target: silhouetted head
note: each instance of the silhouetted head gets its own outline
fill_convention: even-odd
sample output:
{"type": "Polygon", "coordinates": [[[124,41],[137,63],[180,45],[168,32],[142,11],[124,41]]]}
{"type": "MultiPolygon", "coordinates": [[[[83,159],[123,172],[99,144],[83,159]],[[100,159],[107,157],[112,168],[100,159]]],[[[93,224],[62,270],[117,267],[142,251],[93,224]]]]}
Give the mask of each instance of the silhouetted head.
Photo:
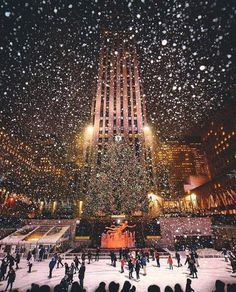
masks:
{"type": "Polygon", "coordinates": [[[71,292],[81,292],[84,290],[82,288],[77,281],[76,281],[72,283],[71,292]]]}
{"type": "Polygon", "coordinates": [[[109,292],[118,292],[119,290],[119,284],[114,282],[113,280],[112,282],[110,282],[108,289],[109,287],[109,292]]]}
{"type": "Polygon", "coordinates": [[[125,281],[122,289],[123,292],[129,291],[131,287],[131,283],[129,281],[125,281]]]}
{"type": "Polygon", "coordinates": [[[192,280],[188,278],[187,281],[187,285],[191,285],[192,280]]]}
{"type": "Polygon", "coordinates": [[[166,286],[164,292],[173,292],[173,290],[170,286],[166,286]]]}
{"type": "Polygon", "coordinates": [[[148,288],[148,292],[160,292],[161,291],[159,286],[155,285],[150,285],[148,288]]]}
{"type": "Polygon", "coordinates": [[[182,288],[181,288],[180,284],[176,284],[174,287],[174,291],[177,292],[183,292],[182,288]]]}
{"type": "Polygon", "coordinates": [[[215,284],[216,290],[216,292],[222,292],[220,291],[224,292],[225,283],[220,280],[216,280],[215,284]]]}

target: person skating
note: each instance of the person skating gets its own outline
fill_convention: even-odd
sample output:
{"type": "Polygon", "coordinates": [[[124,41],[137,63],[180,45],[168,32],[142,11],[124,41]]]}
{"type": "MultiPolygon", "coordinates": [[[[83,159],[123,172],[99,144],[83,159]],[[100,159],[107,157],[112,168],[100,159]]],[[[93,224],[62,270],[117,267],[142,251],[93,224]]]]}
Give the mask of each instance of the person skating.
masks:
{"type": "Polygon", "coordinates": [[[56,259],[53,257],[49,263],[49,278],[52,278],[52,272],[56,264],[56,259]]]}
{"type": "Polygon", "coordinates": [[[123,249],[121,247],[119,250],[119,256],[120,262],[122,259],[123,253],[123,249]]]}
{"type": "Polygon", "coordinates": [[[26,260],[28,261],[32,256],[32,255],[31,251],[28,251],[26,260]]]}
{"type": "Polygon", "coordinates": [[[182,266],[182,264],[180,262],[180,255],[176,250],[175,256],[177,263],[178,267],[182,266]]]}
{"type": "Polygon", "coordinates": [[[37,250],[35,247],[32,251],[33,260],[36,261],[37,251],[37,250]]]}
{"type": "Polygon", "coordinates": [[[100,249],[99,247],[96,248],[95,261],[99,261],[100,249]]]}
{"type": "Polygon", "coordinates": [[[236,257],[235,257],[232,255],[230,255],[229,258],[232,269],[232,273],[236,273],[236,257]]]}
{"type": "Polygon", "coordinates": [[[113,260],[113,266],[116,267],[117,258],[115,254],[114,253],[113,260]]]}
{"type": "Polygon", "coordinates": [[[75,270],[79,270],[79,266],[78,268],[79,264],[81,264],[81,261],[80,263],[78,256],[76,255],[73,261],[74,261],[75,266],[75,270]]]}
{"type": "Polygon", "coordinates": [[[88,263],[89,265],[92,259],[92,254],[90,250],[88,252],[88,263]]]}
{"type": "Polygon", "coordinates": [[[152,261],[156,260],[155,259],[154,249],[152,248],[150,248],[150,256],[152,257],[152,261]]]}
{"type": "Polygon", "coordinates": [[[133,273],[133,269],[134,267],[131,259],[129,259],[128,263],[129,275],[129,279],[132,279],[133,278],[132,273],[133,273]]]}
{"type": "Polygon", "coordinates": [[[185,292],[191,292],[195,290],[191,287],[191,281],[192,283],[191,279],[187,279],[186,285],[185,292]]]}
{"type": "Polygon", "coordinates": [[[64,264],[62,262],[62,258],[59,254],[58,256],[57,263],[57,267],[58,269],[60,264],[62,268],[63,266],[64,268],[64,264]]]}
{"type": "Polygon", "coordinates": [[[13,268],[14,267],[10,267],[10,268],[7,275],[6,280],[8,280],[7,285],[5,291],[7,291],[7,290],[10,285],[10,292],[12,289],[12,287],[16,277],[16,274],[13,268]]]}
{"type": "Polygon", "coordinates": [[[7,266],[8,266],[7,262],[4,258],[2,261],[2,263],[0,269],[0,281],[5,280],[5,275],[7,270],[7,266]]]}
{"type": "Polygon", "coordinates": [[[75,271],[75,266],[73,262],[72,261],[70,268],[69,267],[68,277],[68,281],[70,285],[73,283],[73,278],[75,271]]]}
{"type": "Polygon", "coordinates": [[[65,275],[68,275],[69,273],[69,268],[70,270],[68,263],[65,262],[64,266],[65,268],[65,275]]]}
{"type": "Polygon", "coordinates": [[[190,258],[189,261],[189,265],[190,275],[193,275],[193,268],[195,263],[194,259],[190,258]]]}
{"type": "Polygon", "coordinates": [[[85,264],[86,255],[83,251],[81,257],[82,262],[84,262],[85,264]]]}
{"type": "Polygon", "coordinates": [[[139,275],[141,266],[139,261],[137,259],[135,266],[136,276],[137,280],[141,277],[139,275]]]}
{"type": "Polygon", "coordinates": [[[190,260],[190,256],[188,255],[187,254],[185,264],[184,265],[188,264],[188,270],[190,268],[189,264],[190,260]]]}
{"type": "Polygon", "coordinates": [[[198,268],[199,266],[199,256],[197,252],[195,250],[194,256],[195,262],[197,266],[198,268]]]}
{"type": "Polygon", "coordinates": [[[8,252],[6,257],[7,261],[8,265],[9,263],[9,268],[13,267],[14,265],[15,260],[13,256],[8,252]]]}
{"type": "Polygon", "coordinates": [[[167,261],[167,264],[169,264],[169,269],[173,270],[173,260],[170,254],[167,261]]]}
{"type": "Polygon", "coordinates": [[[148,263],[149,263],[149,253],[148,249],[145,253],[145,256],[148,263]]]}
{"type": "Polygon", "coordinates": [[[41,247],[39,251],[39,257],[38,261],[42,261],[44,257],[45,251],[44,247],[41,247]]]}
{"type": "Polygon", "coordinates": [[[160,256],[157,250],[155,253],[155,255],[157,266],[158,267],[160,267],[160,256]]]}
{"type": "Polygon", "coordinates": [[[145,255],[142,255],[141,260],[141,265],[143,269],[144,273],[143,275],[146,276],[147,274],[146,265],[147,267],[147,261],[145,255]]]}
{"type": "Polygon", "coordinates": [[[121,259],[121,273],[125,272],[124,271],[125,260],[124,257],[121,259]]]}
{"type": "Polygon", "coordinates": [[[80,283],[80,286],[83,288],[84,283],[85,269],[86,271],[85,264],[83,261],[82,264],[79,270],[79,275],[78,275],[80,283]]]}
{"type": "Polygon", "coordinates": [[[17,269],[19,269],[20,258],[20,254],[17,252],[15,256],[16,268],[17,269]]]}
{"type": "Polygon", "coordinates": [[[222,253],[224,256],[225,261],[228,262],[228,250],[226,248],[222,248],[222,253]]]}
{"type": "Polygon", "coordinates": [[[32,254],[30,258],[29,256],[27,261],[28,269],[28,273],[31,273],[31,271],[33,264],[33,258],[32,254]]]}
{"type": "Polygon", "coordinates": [[[110,253],[111,264],[113,267],[114,263],[114,252],[112,250],[110,253]]]}
{"type": "Polygon", "coordinates": [[[197,273],[198,272],[195,264],[193,262],[192,271],[192,275],[194,279],[195,277],[198,278],[197,273]]]}

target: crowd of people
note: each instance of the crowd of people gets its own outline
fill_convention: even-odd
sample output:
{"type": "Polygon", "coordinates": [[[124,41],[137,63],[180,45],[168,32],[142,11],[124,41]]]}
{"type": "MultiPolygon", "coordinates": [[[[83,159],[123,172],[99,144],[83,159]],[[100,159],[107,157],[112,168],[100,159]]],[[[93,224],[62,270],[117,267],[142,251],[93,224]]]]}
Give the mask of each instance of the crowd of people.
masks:
{"type": "MultiPolygon", "coordinates": [[[[49,269],[48,278],[52,278],[52,275],[55,268],[64,268],[64,275],[59,284],[55,286],[53,291],[59,291],[63,292],[72,291],[86,291],[84,288],[84,280],[86,269],[86,264],[90,264],[92,260],[99,261],[100,257],[100,250],[98,246],[94,255],[90,250],[86,251],[82,251],[80,258],[76,255],[70,265],[64,260],[62,255],[57,253],[54,254],[49,261],[48,267],[49,269]],[[74,281],[76,273],[78,281],[74,281]]],[[[128,248],[119,250],[119,260],[121,269],[120,272],[124,274],[126,265],[128,271],[128,275],[130,280],[134,278],[133,273],[135,272],[136,281],[140,281],[140,270],[143,270],[142,276],[147,276],[147,265],[151,260],[156,263],[157,268],[160,268],[160,255],[158,251],[154,249],[136,250],[130,251],[128,248]]],[[[0,267],[0,281],[7,281],[5,288],[5,291],[9,290],[12,291],[16,276],[16,270],[18,270],[21,258],[21,254],[17,252],[14,256],[8,252],[2,260],[0,267]]],[[[179,284],[175,285],[174,289],[168,286],[163,290],[166,292],[170,292],[172,291],[179,292],[183,291],[188,292],[194,291],[191,286],[191,281],[190,277],[194,278],[198,278],[199,256],[196,250],[186,250],[186,257],[184,265],[187,265],[189,273],[185,289],[184,291],[179,284]]],[[[123,291],[121,292],[132,291],[136,291],[136,287],[131,285],[129,281],[126,281],[121,290],[119,283],[111,282],[107,288],[105,282],[101,282],[95,292],[109,291],[123,291]]],[[[35,250],[29,251],[26,257],[28,269],[28,273],[31,273],[32,268],[34,261],[44,261],[45,249],[42,247],[36,255],[35,250]]],[[[173,262],[176,261],[176,267],[182,267],[180,252],[176,251],[174,255],[169,254],[167,258],[166,263],[171,271],[173,269],[173,262]]],[[[232,272],[235,273],[236,254],[223,248],[222,252],[224,255],[225,261],[231,261],[232,272]]],[[[31,288],[27,290],[28,292],[45,291],[51,291],[49,286],[45,285],[41,286],[33,283],[31,288]]],[[[118,257],[112,250],[110,253],[111,266],[116,267],[118,257]]],[[[225,292],[225,284],[218,280],[216,283],[216,292],[225,292]]],[[[160,288],[156,285],[150,285],[147,291],[160,291],[160,288]]],[[[236,291],[236,284],[227,286],[227,292],[236,291]]]]}
{"type": "MultiPolygon", "coordinates": [[[[111,281],[108,285],[104,282],[100,282],[98,286],[93,292],[133,292],[137,291],[135,285],[132,285],[127,279],[123,284],[123,286],[118,283],[111,281]]],[[[40,285],[32,283],[30,288],[27,289],[26,292],[69,292],[68,288],[63,287],[61,283],[53,287],[53,288],[48,285],[40,285]]],[[[194,292],[194,290],[191,286],[192,281],[188,277],[184,290],[179,283],[174,285],[174,288],[171,288],[168,284],[162,292],[194,292]]],[[[208,292],[236,292],[236,284],[230,284],[226,285],[225,283],[220,280],[216,280],[215,285],[215,290],[208,292]]],[[[82,288],[78,281],[74,281],[71,285],[70,292],[86,292],[86,289],[82,288]]],[[[147,287],[147,292],[161,292],[160,286],[154,284],[147,287]]],[[[10,291],[15,292],[19,292],[19,290],[10,288],[10,291]]],[[[203,291],[206,292],[208,291],[203,291]]]]}

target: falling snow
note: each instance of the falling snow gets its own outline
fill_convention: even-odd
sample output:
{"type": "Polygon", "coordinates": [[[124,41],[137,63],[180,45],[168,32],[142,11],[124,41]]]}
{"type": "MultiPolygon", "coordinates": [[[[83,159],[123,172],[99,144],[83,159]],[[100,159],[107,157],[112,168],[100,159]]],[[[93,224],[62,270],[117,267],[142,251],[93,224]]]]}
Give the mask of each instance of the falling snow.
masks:
{"type": "Polygon", "coordinates": [[[118,26],[131,32],[130,38],[135,40],[139,55],[141,80],[146,96],[149,121],[154,124],[157,134],[161,136],[186,135],[196,124],[201,125],[209,115],[228,100],[232,100],[234,66],[232,57],[235,52],[232,42],[233,25],[236,11],[234,1],[182,1],[178,0],[173,3],[168,1],[115,1],[81,1],[72,1],[68,3],[61,1],[37,1],[36,5],[24,0],[15,2],[5,0],[0,3],[2,33],[0,42],[1,66],[1,103],[3,107],[1,111],[1,122],[16,134],[28,136],[40,133],[55,133],[66,143],[70,143],[82,128],[90,119],[91,104],[96,92],[96,80],[98,64],[98,56],[100,45],[100,34],[104,26],[118,26]]]}

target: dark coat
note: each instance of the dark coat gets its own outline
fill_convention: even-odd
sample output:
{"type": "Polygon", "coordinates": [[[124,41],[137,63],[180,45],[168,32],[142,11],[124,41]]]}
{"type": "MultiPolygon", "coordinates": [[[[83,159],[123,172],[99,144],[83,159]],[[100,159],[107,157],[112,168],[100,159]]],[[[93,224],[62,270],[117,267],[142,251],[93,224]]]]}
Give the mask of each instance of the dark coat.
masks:
{"type": "Polygon", "coordinates": [[[8,279],[8,282],[13,283],[15,281],[16,275],[15,271],[14,270],[10,270],[7,275],[6,279],[8,279]]]}
{"type": "Polygon", "coordinates": [[[80,268],[79,273],[79,275],[78,275],[80,279],[84,279],[85,270],[85,266],[83,264],[80,268]]]}

